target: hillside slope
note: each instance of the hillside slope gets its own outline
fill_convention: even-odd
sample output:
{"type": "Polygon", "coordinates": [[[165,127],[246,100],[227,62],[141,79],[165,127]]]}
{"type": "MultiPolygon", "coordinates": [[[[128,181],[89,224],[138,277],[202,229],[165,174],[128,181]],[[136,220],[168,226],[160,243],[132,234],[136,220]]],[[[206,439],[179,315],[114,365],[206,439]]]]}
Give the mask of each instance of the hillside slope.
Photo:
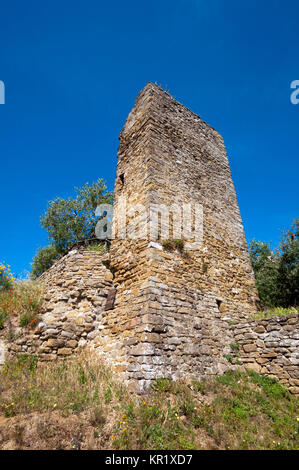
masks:
{"type": "Polygon", "coordinates": [[[260,376],[252,371],[231,371],[205,382],[192,381],[188,383],[174,382],[167,379],[157,379],[148,395],[140,396],[133,394],[104,366],[89,353],[85,352],[68,360],[51,363],[37,363],[36,356],[22,356],[5,364],[0,371],[0,449],[189,449],[298,449],[299,414],[298,399],[285,390],[283,386],[269,378],[260,376]]]}

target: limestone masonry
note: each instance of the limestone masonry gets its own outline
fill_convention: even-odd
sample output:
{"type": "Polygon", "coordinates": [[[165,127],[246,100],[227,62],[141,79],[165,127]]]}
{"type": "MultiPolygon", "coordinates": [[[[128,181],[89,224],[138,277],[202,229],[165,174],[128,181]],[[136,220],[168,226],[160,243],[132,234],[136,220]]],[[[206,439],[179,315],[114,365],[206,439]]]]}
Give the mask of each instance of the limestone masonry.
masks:
{"type": "Polygon", "coordinates": [[[39,278],[45,289],[45,300],[42,320],[35,332],[7,345],[9,352],[36,351],[42,360],[53,360],[60,356],[69,356],[80,346],[88,346],[123,376],[125,381],[139,392],[147,390],[152,380],[158,377],[190,377],[203,378],[243,364],[265,374],[274,376],[298,393],[298,316],[258,321],[247,320],[258,310],[258,300],[254,277],[223,139],[214,129],[156,85],[150,83],[140,92],[121,133],[115,186],[114,223],[116,238],[112,240],[109,252],[102,253],[86,249],[74,249],[56,263],[39,278]],[[182,243],[171,244],[175,223],[181,227],[188,222],[195,224],[196,213],[194,207],[202,207],[202,225],[198,226],[198,238],[194,241],[190,233],[182,237],[182,243]],[[172,208],[168,234],[162,222],[164,214],[159,214],[159,207],[172,208]],[[119,214],[123,214],[123,200],[126,204],[125,223],[128,235],[119,239],[120,221],[119,214]],[[173,209],[175,204],[178,208],[191,207],[184,219],[173,209]],[[142,236],[138,238],[129,237],[137,224],[142,236]],[[156,227],[155,231],[146,230],[150,222],[156,227]],[[143,207],[147,211],[137,214],[138,207],[143,207]]]}

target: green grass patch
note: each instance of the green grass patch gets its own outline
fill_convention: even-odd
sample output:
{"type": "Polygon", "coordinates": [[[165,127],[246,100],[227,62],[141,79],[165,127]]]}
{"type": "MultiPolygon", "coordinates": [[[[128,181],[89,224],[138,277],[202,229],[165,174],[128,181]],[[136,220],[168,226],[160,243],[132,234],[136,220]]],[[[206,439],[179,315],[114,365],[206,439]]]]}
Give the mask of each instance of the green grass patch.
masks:
{"type": "Polygon", "coordinates": [[[222,375],[203,381],[193,380],[189,383],[175,382],[166,378],[160,378],[153,382],[152,388],[147,395],[139,396],[129,391],[113,373],[91,354],[83,353],[78,357],[47,363],[38,363],[36,356],[23,355],[12,361],[7,362],[0,371],[0,415],[8,417],[30,415],[34,413],[60,413],[63,418],[75,415],[76,419],[81,419],[82,426],[88,424],[89,434],[93,436],[107,448],[118,449],[187,449],[298,449],[299,402],[297,398],[289,393],[283,386],[271,378],[260,375],[253,371],[229,371],[222,375]]]}
{"type": "Polygon", "coordinates": [[[280,316],[287,316],[297,314],[299,313],[299,307],[284,308],[282,307],[275,307],[273,308],[266,308],[262,311],[260,311],[256,314],[251,317],[250,319],[255,320],[280,316]]]}

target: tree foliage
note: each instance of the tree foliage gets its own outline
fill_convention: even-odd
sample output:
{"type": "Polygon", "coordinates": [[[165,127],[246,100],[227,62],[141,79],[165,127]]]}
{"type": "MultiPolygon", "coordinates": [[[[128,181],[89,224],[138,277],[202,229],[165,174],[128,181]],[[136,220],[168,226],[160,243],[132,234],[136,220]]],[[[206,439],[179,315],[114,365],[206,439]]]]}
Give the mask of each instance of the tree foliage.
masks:
{"type": "Polygon", "coordinates": [[[101,178],[90,185],[87,182],[82,188],[75,188],[76,197],[65,199],[58,197],[49,203],[45,213],[41,218],[41,225],[48,231],[50,245],[39,249],[33,260],[32,267],[32,277],[36,278],[51,266],[55,260],[64,255],[76,241],[82,240],[95,237],[95,227],[98,220],[95,214],[96,207],[101,204],[112,204],[113,200],[113,193],[106,191],[107,187],[105,182],[101,178]]]}
{"type": "Polygon", "coordinates": [[[55,261],[65,254],[66,251],[60,250],[56,245],[52,244],[45,247],[39,248],[33,260],[31,274],[31,279],[35,279],[52,266],[55,261]]]}
{"type": "Polygon", "coordinates": [[[288,307],[298,305],[299,283],[299,219],[296,219],[290,229],[284,232],[280,244],[276,250],[270,249],[270,244],[260,241],[252,240],[249,247],[252,263],[256,278],[256,284],[261,302],[263,306],[274,307],[288,307]]]}
{"type": "Polygon", "coordinates": [[[277,278],[277,282],[279,289],[281,303],[280,306],[297,306],[299,298],[299,219],[296,219],[290,230],[284,233],[279,249],[279,258],[277,278]]]}

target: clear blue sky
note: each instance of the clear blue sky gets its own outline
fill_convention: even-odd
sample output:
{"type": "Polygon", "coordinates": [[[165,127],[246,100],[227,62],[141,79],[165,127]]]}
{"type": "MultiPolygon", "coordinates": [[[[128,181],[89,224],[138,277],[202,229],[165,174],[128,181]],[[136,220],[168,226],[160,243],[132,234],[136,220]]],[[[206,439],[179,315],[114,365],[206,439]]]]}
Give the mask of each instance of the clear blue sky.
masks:
{"type": "Polygon", "coordinates": [[[109,189],[113,189],[119,133],[138,93],[148,81],[157,82],[221,133],[225,140],[247,239],[254,238],[278,244],[281,229],[288,228],[298,213],[298,179],[299,107],[290,103],[290,82],[299,79],[299,4],[298,0],[253,0],[246,2],[235,0],[200,0],[76,1],[54,0],[50,2],[10,0],[1,4],[0,21],[0,79],[6,84],[6,105],[0,105],[0,150],[1,160],[0,209],[1,226],[0,241],[0,260],[10,264],[14,273],[19,274],[28,269],[37,247],[47,244],[47,234],[40,226],[40,219],[49,201],[57,196],[66,197],[73,195],[73,188],[102,177],[107,181],[109,189]]]}

